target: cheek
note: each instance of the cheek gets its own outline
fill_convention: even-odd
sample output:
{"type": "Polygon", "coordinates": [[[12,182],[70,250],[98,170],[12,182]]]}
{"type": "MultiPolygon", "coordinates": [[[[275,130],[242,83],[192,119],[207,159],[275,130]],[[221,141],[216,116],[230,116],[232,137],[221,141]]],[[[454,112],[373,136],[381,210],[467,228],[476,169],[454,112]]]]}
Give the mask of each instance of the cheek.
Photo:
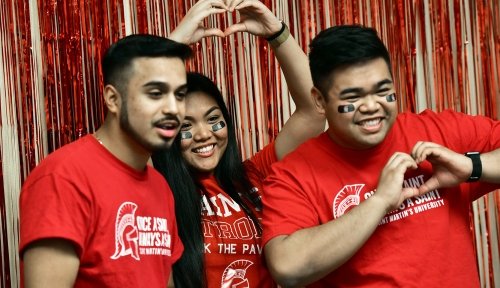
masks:
{"type": "Polygon", "coordinates": [[[226,146],[228,141],[228,134],[227,129],[223,129],[214,133],[217,135],[219,141],[221,141],[224,146],[226,146]]]}
{"type": "Polygon", "coordinates": [[[180,145],[181,152],[183,156],[186,156],[187,152],[190,150],[190,146],[192,142],[192,140],[190,139],[183,139],[185,140],[181,140],[180,145]]]}
{"type": "Polygon", "coordinates": [[[181,123],[184,119],[186,114],[186,101],[178,101],[178,117],[181,123]]]}

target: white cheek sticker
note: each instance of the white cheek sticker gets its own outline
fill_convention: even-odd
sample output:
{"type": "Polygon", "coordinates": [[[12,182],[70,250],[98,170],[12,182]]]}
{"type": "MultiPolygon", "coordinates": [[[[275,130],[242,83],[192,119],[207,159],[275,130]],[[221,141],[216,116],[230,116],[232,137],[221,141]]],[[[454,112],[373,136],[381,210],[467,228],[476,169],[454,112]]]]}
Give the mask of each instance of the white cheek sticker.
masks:
{"type": "Polygon", "coordinates": [[[354,104],[350,104],[346,105],[339,105],[338,108],[338,112],[341,113],[347,113],[352,112],[356,109],[355,108],[354,104]]]}
{"type": "Polygon", "coordinates": [[[225,127],[225,123],[222,121],[218,122],[220,123],[214,124],[212,127],[212,131],[214,132],[218,132],[216,131],[220,130],[225,127]]]}
{"type": "Polygon", "coordinates": [[[181,140],[187,139],[191,139],[192,137],[192,133],[187,131],[183,132],[181,130],[181,140]]]}
{"type": "Polygon", "coordinates": [[[396,101],[396,97],[395,93],[393,93],[391,94],[386,96],[387,103],[388,102],[392,102],[396,101]]]}

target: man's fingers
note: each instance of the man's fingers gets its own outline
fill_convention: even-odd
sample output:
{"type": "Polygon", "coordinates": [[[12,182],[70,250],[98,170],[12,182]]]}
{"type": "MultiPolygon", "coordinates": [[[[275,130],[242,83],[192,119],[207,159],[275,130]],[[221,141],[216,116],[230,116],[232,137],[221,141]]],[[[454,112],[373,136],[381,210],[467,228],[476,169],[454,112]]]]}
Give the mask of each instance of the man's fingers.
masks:
{"type": "Polygon", "coordinates": [[[222,38],[226,36],[223,31],[217,28],[209,28],[204,30],[204,37],[214,36],[221,37],[223,37],[222,38]]]}
{"type": "Polygon", "coordinates": [[[226,28],[226,29],[224,32],[225,36],[227,36],[233,34],[237,32],[243,32],[247,30],[246,26],[242,23],[236,23],[226,28]]]}
{"type": "Polygon", "coordinates": [[[439,184],[438,180],[434,177],[431,177],[424,183],[419,187],[418,188],[418,193],[421,195],[437,189],[438,187],[439,189],[439,184]]]}
{"type": "Polygon", "coordinates": [[[406,187],[402,189],[403,200],[417,196],[422,194],[418,188],[412,187],[406,187]]]}

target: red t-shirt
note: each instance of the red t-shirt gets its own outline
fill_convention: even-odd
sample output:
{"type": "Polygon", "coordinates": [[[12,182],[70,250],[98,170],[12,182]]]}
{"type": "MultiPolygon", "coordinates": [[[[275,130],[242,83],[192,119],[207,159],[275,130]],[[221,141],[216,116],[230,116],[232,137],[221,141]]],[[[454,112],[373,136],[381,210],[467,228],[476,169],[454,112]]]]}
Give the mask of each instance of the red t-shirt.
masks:
{"type": "Polygon", "coordinates": [[[73,243],[81,262],[74,287],[166,287],[171,271],[171,266],[182,254],[183,246],[177,234],[173,197],[168,185],[162,176],[152,166],[141,172],[136,171],[115,157],[91,136],[86,137],[65,146],[51,154],[37,167],[31,173],[22,188],[20,199],[20,256],[28,245],[37,240],[48,238],[63,238],[73,243]]]}
{"type": "MultiPolygon", "coordinates": [[[[400,114],[385,140],[379,146],[366,150],[353,150],[339,147],[325,133],[307,142],[272,167],[273,171],[264,183],[263,245],[275,236],[291,234],[295,231],[333,221],[375,193],[380,173],[388,160],[396,151],[410,153],[417,141],[431,141],[445,146],[460,153],[471,151],[490,151],[500,147],[500,123],[484,117],[474,117],[448,111],[440,113],[426,111],[420,114],[400,114]]],[[[471,201],[500,186],[481,183],[461,184],[457,187],[432,191],[425,195],[408,199],[399,208],[386,215],[370,238],[350,260],[310,287],[477,287],[479,283],[470,225],[469,209],[471,201]]],[[[405,174],[404,187],[418,187],[432,175],[432,166],[425,161],[415,170],[410,170],[405,174]]]]}
{"type": "MultiPolygon", "coordinates": [[[[262,256],[261,236],[251,218],[247,216],[243,210],[217,183],[213,176],[208,177],[199,179],[207,192],[202,197],[202,225],[204,234],[205,252],[205,267],[208,287],[254,287],[259,288],[276,287],[265,266],[262,256]]],[[[262,181],[267,174],[272,163],[276,162],[276,155],[273,144],[267,146],[244,164],[249,179],[254,186],[255,192],[260,194],[262,181]]],[[[261,211],[253,210],[256,216],[261,219],[261,211]]]]}

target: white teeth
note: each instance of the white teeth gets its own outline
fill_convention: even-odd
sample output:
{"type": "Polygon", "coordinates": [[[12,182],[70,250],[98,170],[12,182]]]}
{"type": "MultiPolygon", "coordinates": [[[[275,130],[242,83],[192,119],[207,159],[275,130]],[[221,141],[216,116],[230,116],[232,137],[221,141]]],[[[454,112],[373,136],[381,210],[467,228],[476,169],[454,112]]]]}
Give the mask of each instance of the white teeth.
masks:
{"type": "Polygon", "coordinates": [[[199,153],[206,153],[210,151],[214,148],[214,145],[213,144],[211,145],[200,148],[194,150],[194,152],[199,153]]]}
{"type": "Polygon", "coordinates": [[[367,120],[369,121],[363,121],[361,124],[366,127],[366,126],[370,127],[368,126],[375,126],[379,124],[381,120],[381,119],[377,118],[379,119],[367,120]]]}

